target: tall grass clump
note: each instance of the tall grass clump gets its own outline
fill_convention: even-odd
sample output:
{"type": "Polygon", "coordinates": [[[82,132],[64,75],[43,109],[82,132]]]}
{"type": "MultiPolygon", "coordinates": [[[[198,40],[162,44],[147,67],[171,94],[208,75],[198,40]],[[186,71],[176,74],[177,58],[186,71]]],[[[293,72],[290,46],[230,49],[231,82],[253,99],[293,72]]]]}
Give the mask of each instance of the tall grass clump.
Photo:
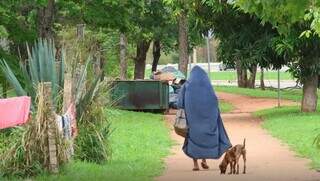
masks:
{"type": "MultiPolygon", "coordinates": [[[[70,147],[69,143],[73,144],[74,149],[74,154],[72,158],[89,162],[100,163],[107,161],[111,154],[110,148],[108,143],[111,132],[108,118],[103,110],[110,105],[108,97],[109,87],[102,80],[103,71],[99,73],[92,71],[88,71],[93,60],[89,57],[86,63],[79,61],[77,54],[72,60],[64,61],[64,51],[62,52],[61,61],[56,59],[53,41],[45,40],[39,40],[32,48],[32,50],[28,47],[29,58],[21,67],[23,78],[17,78],[5,60],[0,60],[0,69],[8,80],[18,96],[25,95],[31,96],[32,100],[32,117],[26,125],[0,132],[0,176],[9,176],[27,177],[36,175],[44,171],[48,170],[48,156],[49,152],[48,144],[52,139],[48,138],[48,126],[48,122],[52,123],[53,114],[62,112],[62,105],[64,97],[64,84],[65,80],[64,75],[65,70],[72,75],[72,98],[66,100],[76,104],[78,131],[78,136],[72,141],[65,140],[60,132],[56,128],[57,124],[54,124],[55,136],[55,141],[57,152],[58,165],[62,165],[69,160],[70,147]],[[51,82],[51,100],[53,106],[43,105],[43,100],[48,97],[41,97],[43,92],[38,93],[37,90],[40,84],[46,82],[51,82]]],[[[49,127],[53,127],[51,123],[49,127]]]]}
{"type": "Polygon", "coordinates": [[[55,145],[57,149],[57,156],[58,164],[61,165],[66,162],[67,158],[66,153],[66,148],[67,142],[62,138],[62,134],[58,130],[57,124],[55,124],[55,120],[51,119],[54,117],[52,110],[52,105],[47,105],[45,100],[46,98],[43,87],[40,87],[39,89],[37,101],[37,111],[34,115],[32,119],[28,122],[26,126],[13,129],[11,133],[8,137],[10,141],[0,156],[0,174],[5,177],[10,176],[27,177],[36,175],[44,171],[49,171],[50,167],[49,142],[49,138],[48,134],[49,130],[49,125],[54,126],[53,128],[55,137],[55,145]]]}
{"type": "Polygon", "coordinates": [[[78,123],[79,134],[76,139],[75,152],[75,158],[83,161],[96,163],[101,164],[105,162],[110,158],[111,154],[109,143],[109,139],[111,132],[110,125],[110,121],[107,116],[106,112],[104,110],[108,107],[110,107],[109,91],[109,86],[105,82],[101,82],[93,92],[91,99],[85,104],[81,104],[84,106],[78,108],[80,113],[80,119],[78,123]]]}

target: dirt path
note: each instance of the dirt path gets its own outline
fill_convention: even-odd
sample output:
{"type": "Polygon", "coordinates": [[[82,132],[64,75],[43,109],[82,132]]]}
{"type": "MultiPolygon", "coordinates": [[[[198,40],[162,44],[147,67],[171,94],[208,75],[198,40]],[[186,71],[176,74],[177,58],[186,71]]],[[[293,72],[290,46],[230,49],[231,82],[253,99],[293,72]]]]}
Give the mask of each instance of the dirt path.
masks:
{"type": "MultiPolygon", "coordinates": [[[[252,98],[244,96],[223,93],[219,93],[218,98],[234,104],[235,110],[230,113],[222,114],[223,121],[232,143],[235,144],[242,143],[244,136],[247,141],[246,145],[247,149],[247,174],[233,175],[220,175],[218,167],[221,160],[209,160],[210,170],[195,172],[191,171],[193,163],[191,159],[184,155],[181,149],[184,140],[172,131],[172,137],[178,144],[172,148],[172,155],[166,158],[166,169],[164,173],[161,177],[156,178],[156,180],[163,181],[195,181],[214,180],[218,181],[231,180],[262,181],[311,181],[320,180],[320,173],[309,169],[308,164],[310,160],[296,157],[294,152],[289,150],[289,148],[278,140],[269,135],[265,130],[261,128],[261,120],[252,116],[251,113],[258,110],[275,107],[277,104],[277,100],[256,98],[252,98]]],[[[166,115],[168,123],[172,125],[175,115],[166,115]]],[[[282,105],[290,105],[295,103],[288,101],[282,101],[282,105]]],[[[242,162],[240,162],[240,167],[242,171],[242,162]]]]}

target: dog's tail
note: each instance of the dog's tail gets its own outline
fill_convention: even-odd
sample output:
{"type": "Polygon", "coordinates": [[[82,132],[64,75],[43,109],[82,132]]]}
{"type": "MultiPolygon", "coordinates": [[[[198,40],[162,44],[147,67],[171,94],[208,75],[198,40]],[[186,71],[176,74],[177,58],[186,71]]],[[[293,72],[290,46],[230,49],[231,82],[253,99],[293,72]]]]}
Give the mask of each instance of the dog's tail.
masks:
{"type": "Polygon", "coordinates": [[[245,146],[246,138],[244,138],[243,144],[243,148],[245,148],[245,146]]]}

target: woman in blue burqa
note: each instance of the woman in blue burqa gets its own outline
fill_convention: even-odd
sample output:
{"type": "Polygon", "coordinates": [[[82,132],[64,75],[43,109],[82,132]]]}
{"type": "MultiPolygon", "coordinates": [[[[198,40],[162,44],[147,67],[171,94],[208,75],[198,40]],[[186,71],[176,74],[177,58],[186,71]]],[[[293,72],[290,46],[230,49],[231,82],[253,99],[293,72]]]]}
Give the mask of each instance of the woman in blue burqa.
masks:
{"type": "Polygon", "coordinates": [[[225,151],[231,147],[230,141],[226,132],[220,115],[220,111],[218,105],[218,100],[206,72],[198,66],[195,66],[192,70],[189,78],[184,84],[179,95],[178,103],[178,107],[185,110],[188,128],[188,132],[183,146],[183,150],[186,155],[193,159],[194,165],[193,171],[199,170],[198,159],[202,159],[201,164],[202,168],[209,169],[206,159],[219,159],[225,151]]]}

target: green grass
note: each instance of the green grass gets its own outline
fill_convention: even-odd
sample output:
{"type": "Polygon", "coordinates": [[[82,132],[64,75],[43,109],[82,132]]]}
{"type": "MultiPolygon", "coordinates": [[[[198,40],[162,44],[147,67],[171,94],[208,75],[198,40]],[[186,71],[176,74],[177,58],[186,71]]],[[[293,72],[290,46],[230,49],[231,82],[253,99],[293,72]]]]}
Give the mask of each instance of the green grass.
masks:
{"type": "Polygon", "coordinates": [[[164,169],[164,165],[163,158],[169,154],[170,147],[173,143],[169,136],[169,130],[165,124],[162,115],[158,114],[132,112],[116,110],[117,111],[111,111],[112,121],[112,127],[114,131],[111,137],[112,157],[110,161],[102,165],[95,164],[76,161],[65,166],[61,173],[58,175],[50,175],[44,174],[34,179],[41,181],[53,180],[65,181],[74,180],[80,181],[95,180],[105,180],[116,181],[127,180],[138,181],[151,180],[156,176],[161,174],[164,169]]]}
{"type": "MultiPolygon", "coordinates": [[[[237,78],[237,76],[236,71],[221,71],[217,72],[211,72],[210,75],[211,80],[236,80],[237,78]]],[[[265,71],[264,74],[264,79],[267,80],[276,80],[278,79],[278,75],[277,71],[265,71]]],[[[280,72],[280,79],[283,80],[294,80],[289,72],[280,72]]],[[[151,69],[146,69],[145,72],[145,78],[148,79],[150,78],[151,73],[151,69]]],[[[257,80],[260,80],[260,72],[257,72],[257,80]]]]}
{"type": "Polygon", "coordinates": [[[231,104],[223,101],[219,101],[219,107],[222,113],[224,113],[232,111],[234,108],[235,107],[231,104]]]}
{"type": "Polygon", "coordinates": [[[266,129],[271,133],[271,135],[279,139],[283,142],[287,144],[293,150],[298,153],[299,156],[303,157],[308,158],[312,161],[310,165],[313,168],[320,169],[320,151],[313,144],[316,135],[320,133],[320,112],[312,113],[301,113],[298,106],[293,107],[274,108],[265,110],[255,113],[256,115],[261,117],[264,119],[263,126],[266,129]]]}
{"type": "MultiPolygon", "coordinates": [[[[278,94],[277,90],[275,89],[269,89],[263,90],[256,88],[257,89],[239,88],[235,86],[214,86],[215,91],[220,92],[224,92],[243,95],[254,97],[269,98],[277,98],[278,94]]],[[[300,89],[288,89],[286,90],[280,90],[280,95],[281,99],[286,99],[295,101],[299,102],[302,98],[302,90],[300,89]]]]}
{"type": "MultiPolygon", "coordinates": [[[[8,99],[10,97],[15,97],[16,95],[15,91],[12,89],[11,89],[7,91],[7,95],[8,99]]],[[[3,98],[4,96],[3,91],[1,85],[0,87],[0,98],[3,98]]]]}
{"type": "MultiPolygon", "coordinates": [[[[211,72],[210,75],[211,80],[236,80],[237,78],[236,71],[223,71],[221,72],[211,72]]],[[[264,73],[264,79],[267,80],[277,80],[278,73],[275,71],[267,71],[265,72],[264,73]]],[[[290,73],[288,72],[280,72],[280,79],[283,80],[293,80],[293,79],[290,73]]],[[[257,72],[257,80],[259,80],[260,76],[260,72],[257,72]]]]}

